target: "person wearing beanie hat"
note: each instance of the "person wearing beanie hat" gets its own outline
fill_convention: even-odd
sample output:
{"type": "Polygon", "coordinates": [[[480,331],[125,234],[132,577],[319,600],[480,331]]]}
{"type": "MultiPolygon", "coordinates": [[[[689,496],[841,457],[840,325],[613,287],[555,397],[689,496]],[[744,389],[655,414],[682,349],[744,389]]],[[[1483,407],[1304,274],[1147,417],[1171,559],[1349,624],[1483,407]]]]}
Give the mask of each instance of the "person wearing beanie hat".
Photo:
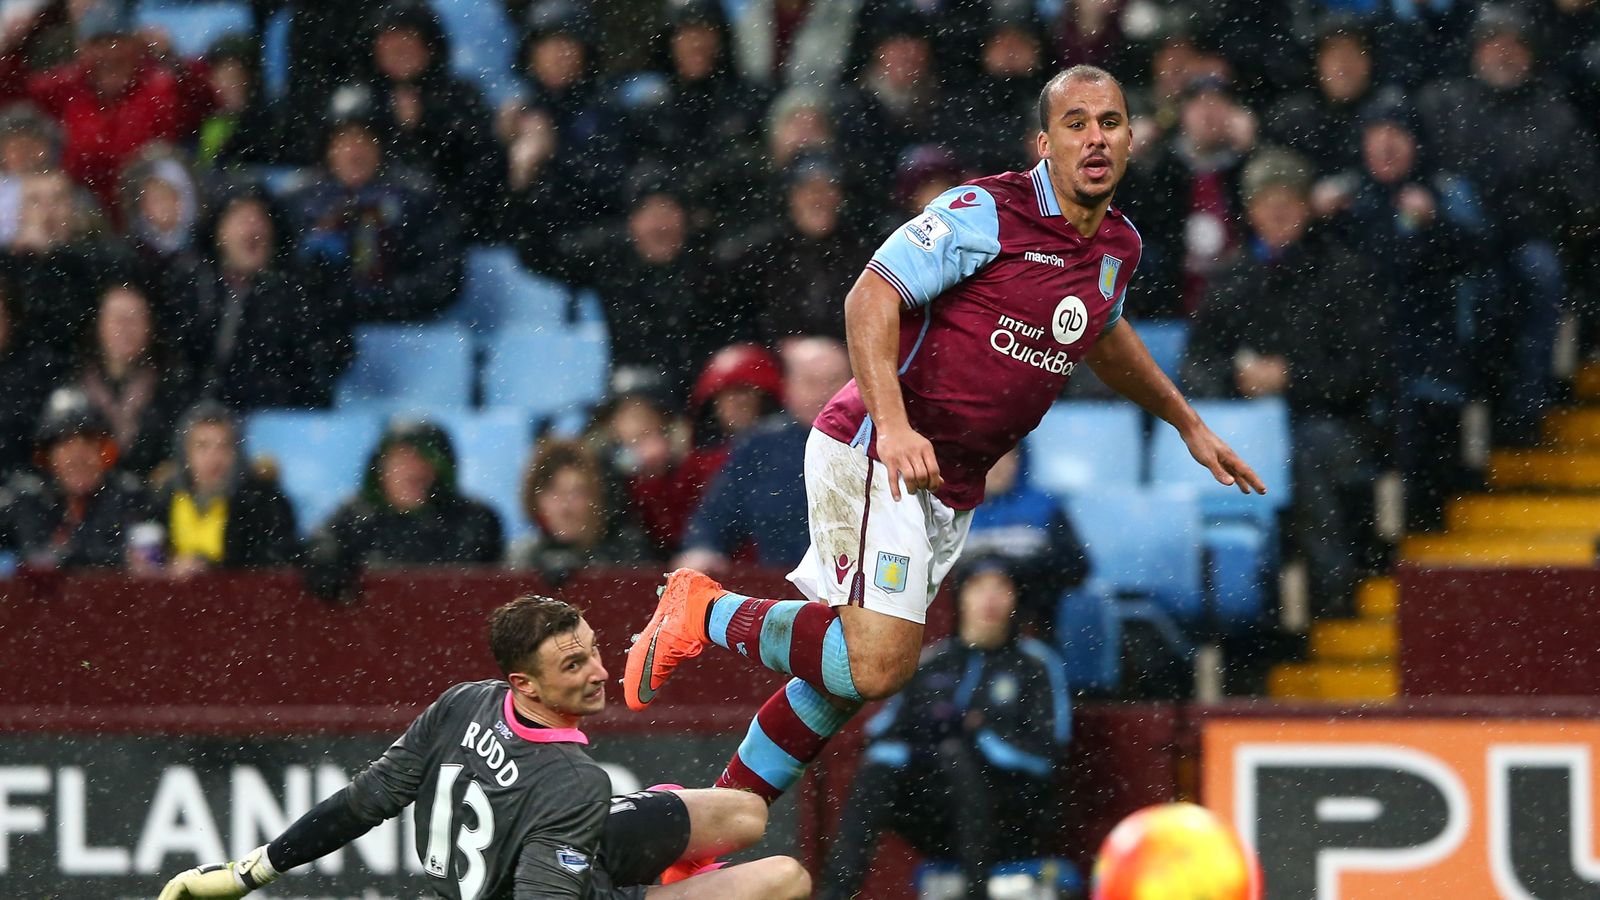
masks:
{"type": "Polygon", "coordinates": [[[1414,109],[1402,92],[1385,88],[1363,112],[1360,133],[1362,165],[1343,179],[1350,193],[1336,222],[1355,251],[1374,263],[1390,300],[1396,382],[1392,416],[1392,460],[1403,476],[1405,514],[1408,531],[1433,531],[1443,527],[1444,506],[1449,497],[1472,488],[1472,480],[1462,463],[1461,415],[1474,387],[1469,345],[1460,339],[1460,296],[1464,291],[1475,293],[1489,280],[1480,249],[1489,226],[1476,185],[1459,173],[1438,167],[1424,142],[1414,109]]]}
{"type": "Polygon", "coordinates": [[[337,90],[329,101],[322,165],[308,184],[284,200],[295,235],[296,262],[305,270],[312,290],[321,294],[328,308],[342,308],[352,322],[410,320],[436,315],[455,299],[461,283],[464,251],[461,220],[431,185],[416,183],[393,165],[387,143],[393,123],[374,86],[350,83],[337,90]]]}
{"type": "Polygon", "coordinates": [[[1468,178],[1481,192],[1488,230],[1474,255],[1501,260],[1494,282],[1479,282],[1474,352],[1483,360],[1481,393],[1487,396],[1493,413],[1493,443],[1498,446],[1530,446],[1541,441],[1541,425],[1557,389],[1551,362],[1562,316],[1571,295],[1571,275],[1565,246],[1575,234],[1591,229],[1600,203],[1600,150],[1591,112],[1577,108],[1558,81],[1540,71],[1547,60],[1537,53],[1524,19],[1508,4],[1485,4],[1475,18],[1469,76],[1436,80],[1416,96],[1429,156],[1438,167],[1468,178]]]}
{"type": "Polygon", "coordinates": [[[943,60],[936,57],[929,26],[921,17],[906,11],[879,17],[864,35],[869,52],[858,81],[844,90],[838,129],[845,155],[864,171],[863,184],[878,184],[890,178],[902,147],[934,142],[956,130],[949,118],[955,105],[937,67],[943,60]]]}
{"type": "Polygon", "coordinates": [[[1251,234],[1217,278],[1193,324],[1182,378],[1197,395],[1234,398],[1283,397],[1289,412],[1295,490],[1289,539],[1307,564],[1313,609],[1319,615],[1350,615],[1370,528],[1372,486],[1379,458],[1379,412],[1392,396],[1395,369],[1391,315],[1394,303],[1386,293],[1352,286],[1382,285],[1368,256],[1353,252],[1334,227],[1314,222],[1310,205],[1311,161],[1291,151],[1267,146],[1248,162],[1241,180],[1249,196],[1245,211],[1251,234]]]}
{"type": "Polygon", "coordinates": [[[374,101],[387,111],[386,154],[394,163],[428,175],[453,214],[463,218],[468,237],[483,241],[499,239],[498,224],[490,221],[491,208],[499,194],[504,163],[500,147],[491,134],[492,111],[476,84],[450,74],[450,41],[436,13],[424,0],[394,0],[374,15],[369,33],[374,101]]]}
{"type": "Polygon", "coordinates": [[[750,247],[732,268],[738,275],[736,283],[754,317],[757,333],[769,347],[791,337],[808,335],[844,338],[843,324],[838,315],[838,297],[857,275],[861,259],[870,254],[871,247],[860,237],[851,215],[842,166],[829,154],[805,151],[785,170],[779,208],[768,223],[752,230],[747,239],[750,247]]]}
{"type": "Polygon", "coordinates": [[[95,568],[121,568],[129,564],[132,530],[150,519],[147,497],[137,479],[116,469],[117,450],[108,421],[79,392],[63,389],[53,394],[39,420],[35,436],[35,471],[18,470],[0,491],[0,548],[16,553],[23,567],[40,569],[95,568]]]}
{"type": "Polygon", "coordinates": [[[389,425],[372,454],[360,490],[342,505],[312,534],[306,557],[306,578],[309,589],[326,599],[349,598],[358,586],[359,573],[363,568],[500,563],[504,555],[503,528],[496,513],[488,505],[459,493],[453,444],[442,428],[428,421],[398,419],[389,425]]]}
{"type": "Polygon", "coordinates": [[[866,724],[867,743],[840,820],[838,835],[825,863],[818,897],[829,900],[857,897],[881,833],[890,830],[906,838],[922,855],[958,861],[965,881],[964,898],[989,898],[990,869],[998,862],[1042,856],[1057,824],[1048,799],[1070,733],[1071,701],[1060,656],[1044,642],[1017,634],[1018,581],[1003,557],[981,555],[963,562],[954,573],[957,613],[956,634],[927,648],[916,677],[866,724]]]}

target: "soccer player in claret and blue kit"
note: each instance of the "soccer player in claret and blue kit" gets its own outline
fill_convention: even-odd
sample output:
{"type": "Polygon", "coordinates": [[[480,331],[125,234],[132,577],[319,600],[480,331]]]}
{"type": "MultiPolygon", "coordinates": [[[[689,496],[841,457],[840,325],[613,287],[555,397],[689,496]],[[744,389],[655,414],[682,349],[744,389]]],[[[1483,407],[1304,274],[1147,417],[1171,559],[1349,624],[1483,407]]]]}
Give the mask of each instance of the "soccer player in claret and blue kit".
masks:
{"type": "Polygon", "coordinates": [[[1155,363],[1121,310],[1139,261],[1143,241],[1128,218],[1109,204],[1127,166],[1131,140],[1126,102],[1117,79],[1097,67],[1075,66],[1051,79],[1039,96],[1038,164],[1030,170],[981,178],[943,193],[881,245],[845,299],[844,314],[854,376],[815,419],[804,462],[811,546],[789,579],[807,600],[762,600],[730,592],[702,573],[680,568],[668,576],[655,614],[629,651],[623,698],[636,711],[650,703],[677,665],[713,643],[794,678],[764,705],[716,785],[752,791],[771,801],[785,791],[864,702],[896,694],[916,670],[928,605],[960,554],[990,466],[1039,424],[1077,366],[1086,363],[1105,384],[1177,429],[1193,457],[1221,483],[1248,493],[1266,492],[1255,472],[1205,424],[1155,363]]]}
{"type": "Polygon", "coordinates": [[[671,784],[612,798],[608,774],[585,754],[581,720],[604,709],[607,675],[593,630],[574,606],[531,594],[500,607],[490,618],[490,646],[506,678],[458,684],[441,695],[380,758],[272,840],[237,861],[203,866],[178,874],[162,890],[159,900],[234,900],[277,880],[283,872],[329,855],[415,802],[417,850],[431,889],[447,900],[674,900],[713,897],[735,900],[797,900],[810,894],[810,877],[792,857],[770,857],[725,868],[713,858],[752,845],[765,832],[767,806],[749,793],[719,789],[685,790],[671,784]]]}

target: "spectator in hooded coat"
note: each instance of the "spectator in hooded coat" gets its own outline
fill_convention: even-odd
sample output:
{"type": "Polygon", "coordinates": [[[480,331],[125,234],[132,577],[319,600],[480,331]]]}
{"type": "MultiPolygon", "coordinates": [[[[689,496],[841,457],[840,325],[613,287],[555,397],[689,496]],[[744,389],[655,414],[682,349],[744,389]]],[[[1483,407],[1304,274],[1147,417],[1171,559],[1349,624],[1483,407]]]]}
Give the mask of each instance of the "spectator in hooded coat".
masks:
{"type": "Polygon", "coordinates": [[[427,421],[397,421],[388,428],[373,453],[360,492],[342,504],[310,538],[306,560],[307,587],[322,597],[350,596],[362,569],[499,563],[505,554],[502,524],[490,506],[459,493],[454,448],[444,430],[427,421]]]}
{"type": "Polygon", "coordinates": [[[325,304],[343,303],[350,321],[407,321],[434,317],[454,301],[461,283],[463,247],[459,220],[442,209],[437,195],[396,169],[384,142],[386,124],[370,88],[352,84],[334,95],[323,163],[314,181],[285,200],[293,225],[296,262],[325,304]]]}
{"type": "Polygon", "coordinates": [[[395,163],[429,175],[432,187],[463,221],[468,239],[489,240],[495,236],[494,205],[501,193],[502,152],[491,134],[493,114],[476,85],[450,75],[448,38],[435,12],[422,0],[395,0],[375,14],[370,33],[375,102],[387,110],[387,156],[395,163]]]}

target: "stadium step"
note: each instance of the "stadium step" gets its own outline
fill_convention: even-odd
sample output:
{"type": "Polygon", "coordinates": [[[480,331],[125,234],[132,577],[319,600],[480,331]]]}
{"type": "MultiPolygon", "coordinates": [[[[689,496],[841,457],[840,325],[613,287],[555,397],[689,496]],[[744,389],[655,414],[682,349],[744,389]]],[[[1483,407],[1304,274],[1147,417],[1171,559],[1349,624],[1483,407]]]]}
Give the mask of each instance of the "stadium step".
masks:
{"type": "Polygon", "coordinates": [[[1594,563],[1596,552],[1595,534],[1587,532],[1552,531],[1544,532],[1466,532],[1408,537],[1402,541],[1400,557],[1406,562],[1438,566],[1491,567],[1588,566],[1594,563]]]}
{"type": "Polygon", "coordinates": [[[1513,493],[1467,496],[1452,502],[1447,512],[1446,523],[1451,531],[1489,532],[1494,531],[1560,531],[1600,533],[1600,494],[1558,495],[1535,493],[1513,493]]]}
{"type": "Polygon", "coordinates": [[[1501,489],[1522,488],[1567,489],[1600,489],[1600,452],[1576,452],[1569,450],[1540,449],[1497,452],[1491,455],[1489,479],[1491,486],[1501,489]]]}
{"type": "Polygon", "coordinates": [[[1358,612],[1364,618],[1384,619],[1397,616],[1399,606],[1399,590],[1395,579],[1387,577],[1366,578],[1358,588],[1356,602],[1358,612]]]}
{"type": "Polygon", "coordinates": [[[1398,625],[1393,619],[1362,618],[1347,620],[1325,620],[1314,623],[1310,635],[1310,654],[1314,661],[1354,661],[1377,662],[1393,659],[1398,649],[1398,625]]]}
{"type": "Polygon", "coordinates": [[[1544,432],[1547,440],[1562,447],[1573,448],[1600,449],[1600,406],[1592,405],[1557,409],[1546,418],[1544,432]]]}
{"type": "Polygon", "coordinates": [[[1269,677],[1269,693],[1274,699],[1337,702],[1388,701],[1399,695],[1399,670],[1392,662],[1311,662],[1282,664],[1274,669],[1269,677]]]}

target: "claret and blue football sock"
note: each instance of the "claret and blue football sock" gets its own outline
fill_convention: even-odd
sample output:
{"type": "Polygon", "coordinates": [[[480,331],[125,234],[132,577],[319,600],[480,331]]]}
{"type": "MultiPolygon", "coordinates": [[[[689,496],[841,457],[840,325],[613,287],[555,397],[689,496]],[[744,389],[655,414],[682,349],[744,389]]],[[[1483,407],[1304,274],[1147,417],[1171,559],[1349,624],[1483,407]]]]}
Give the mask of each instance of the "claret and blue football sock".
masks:
{"type": "Polygon", "coordinates": [[[729,592],[711,604],[708,612],[707,633],[714,643],[738,653],[776,672],[794,676],[842,700],[860,702],[862,698],[854,683],[842,623],[836,610],[825,604],[801,600],[759,600],[729,592]]]}

